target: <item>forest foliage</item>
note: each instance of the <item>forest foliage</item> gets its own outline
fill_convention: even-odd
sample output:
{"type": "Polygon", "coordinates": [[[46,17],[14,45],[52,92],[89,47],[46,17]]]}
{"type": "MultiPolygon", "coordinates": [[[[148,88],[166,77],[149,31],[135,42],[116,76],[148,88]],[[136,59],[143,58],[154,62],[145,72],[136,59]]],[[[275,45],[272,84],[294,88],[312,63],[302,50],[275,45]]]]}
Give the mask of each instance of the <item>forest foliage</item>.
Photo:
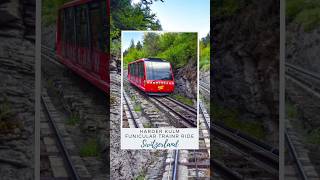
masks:
{"type": "Polygon", "coordinates": [[[42,23],[47,26],[51,25],[56,23],[56,20],[58,16],[58,11],[59,7],[60,7],[65,3],[72,1],[73,0],[43,0],[42,3],[42,23]]]}
{"type": "Polygon", "coordinates": [[[207,35],[207,36],[201,39],[200,43],[199,52],[200,50],[199,63],[200,69],[203,71],[209,71],[210,69],[210,34],[207,35]]]}
{"type": "Polygon", "coordinates": [[[159,20],[157,19],[156,14],[151,11],[150,6],[153,3],[159,0],[141,0],[141,2],[136,4],[132,4],[130,0],[111,0],[110,7],[112,10],[110,21],[111,27],[110,35],[111,47],[111,54],[120,57],[121,44],[120,39],[121,34],[121,30],[161,30],[162,28],[159,20]]]}
{"type": "Polygon", "coordinates": [[[185,66],[190,60],[194,60],[195,63],[197,59],[197,33],[165,33],[161,34],[152,32],[149,32],[144,34],[143,38],[143,42],[137,42],[131,41],[131,45],[124,53],[124,66],[127,67],[128,62],[136,60],[140,58],[146,58],[151,57],[164,59],[172,63],[174,69],[176,69],[185,66]]]}
{"type": "Polygon", "coordinates": [[[227,17],[231,16],[235,14],[242,8],[246,6],[253,1],[251,0],[213,0],[215,1],[211,1],[211,5],[212,13],[213,17],[227,17]]]}
{"type": "Polygon", "coordinates": [[[287,0],[286,3],[286,17],[288,22],[293,22],[302,25],[305,31],[310,31],[319,26],[320,26],[320,0],[287,0]]]}

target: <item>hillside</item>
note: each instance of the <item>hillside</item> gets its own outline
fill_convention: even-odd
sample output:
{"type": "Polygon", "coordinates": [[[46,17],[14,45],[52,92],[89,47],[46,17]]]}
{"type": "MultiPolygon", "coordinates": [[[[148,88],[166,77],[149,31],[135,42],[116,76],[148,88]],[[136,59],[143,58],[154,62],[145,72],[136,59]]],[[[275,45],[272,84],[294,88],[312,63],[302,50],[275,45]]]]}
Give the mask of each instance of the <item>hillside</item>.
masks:
{"type": "Polygon", "coordinates": [[[228,0],[224,1],[216,1],[211,4],[212,13],[211,16],[211,30],[214,35],[211,42],[215,54],[214,55],[211,66],[211,74],[213,74],[211,82],[215,91],[212,101],[212,109],[215,120],[224,121],[228,125],[246,132],[261,139],[265,139],[271,144],[278,145],[278,126],[279,118],[278,113],[279,95],[279,1],[273,0],[258,0],[254,1],[246,0],[228,0]]]}
{"type": "Polygon", "coordinates": [[[287,14],[286,15],[287,26],[286,27],[286,61],[310,70],[316,72],[320,73],[320,63],[318,60],[319,55],[320,57],[320,52],[318,48],[320,41],[320,1],[318,0],[311,1],[303,0],[288,0],[286,10],[287,14]]]}

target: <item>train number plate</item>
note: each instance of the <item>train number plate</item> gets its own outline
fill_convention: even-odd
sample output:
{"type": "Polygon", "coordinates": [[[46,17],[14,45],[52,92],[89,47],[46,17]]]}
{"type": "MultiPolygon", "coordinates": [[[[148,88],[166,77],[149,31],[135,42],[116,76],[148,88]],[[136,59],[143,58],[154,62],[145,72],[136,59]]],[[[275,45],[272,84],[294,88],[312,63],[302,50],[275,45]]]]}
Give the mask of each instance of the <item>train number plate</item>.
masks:
{"type": "Polygon", "coordinates": [[[163,90],[164,86],[158,86],[158,90],[163,90]]]}

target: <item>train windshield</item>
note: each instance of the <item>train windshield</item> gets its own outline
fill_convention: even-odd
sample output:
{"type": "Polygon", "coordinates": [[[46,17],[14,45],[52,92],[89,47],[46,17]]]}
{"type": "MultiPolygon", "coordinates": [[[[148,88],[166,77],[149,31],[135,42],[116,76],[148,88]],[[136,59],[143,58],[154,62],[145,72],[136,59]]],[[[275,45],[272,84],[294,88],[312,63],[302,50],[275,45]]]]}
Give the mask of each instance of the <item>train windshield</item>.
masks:
{"type": "Polygon", "coordinates": [[[147,79],[150,80],[172,80],[172,76],[171,72],[170,63],[166,62],[146,62],[147,75],[147,79]]]}

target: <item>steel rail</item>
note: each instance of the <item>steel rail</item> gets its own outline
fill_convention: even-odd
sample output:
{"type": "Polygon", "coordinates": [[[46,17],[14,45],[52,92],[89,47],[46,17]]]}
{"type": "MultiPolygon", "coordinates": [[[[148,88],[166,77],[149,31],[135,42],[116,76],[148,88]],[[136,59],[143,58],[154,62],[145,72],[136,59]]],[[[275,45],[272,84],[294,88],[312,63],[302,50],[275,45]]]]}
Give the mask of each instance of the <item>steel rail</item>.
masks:
{"type": "Polygon", "coordinates": [[[164,97],[164,98],[169,100],[188,110],[189,111],[190,111],[195,114],[197,113],[197,110],[195,108],[188,105],[182,103],[170,97],[164,97]]]}
{"type": "MultiPolygon", "coordinates": [[[[62,152],[62,154],[64,158],[64,160],[68,167],[69,173],[69,174],[71,177],[71,179],[78,180],[80,180],[80,176],[78,174],[74,165],[71,160],[71,158],[65,145],[61,135],[60,134],[58,129],[55,123],[52,118],[52,117],[48,108],[48,104],[47,103],[44,99],[45,99],[42,94],[41,99],[44,106],[44,108],[48,116],[48,118],[53,130],[58,142],[60,148],[62,152]]],[[[48,98],[47,96],[46,98],[48,98]]]]}
{"type": "Polygon", "coordinates": [[[175,150],[174,155],[174,164],[172,174],[172,180],[178,180],[178,168],[179,162],[178,164],[179,158],[179,150],[175,150]]]}
{"type": "Polygon", "coordinates": [[[219,175],[227,179],[232,180],[242,180],[243,178],[240,174],[229,168],[224,165],[220,162],[216,160],[211,160],[210,163],[212,167],[215,171],[219,172],[219,175]]]}
{"type": "MultiPolygon", "coordinates": [[[[191,120],[183,115],[179,113],[173,108],[169,106],[160,100],[161,99],[156,98],[152,98],[161,104],[162,105],[169,109],[169,110],[175,114],[190,125],[192,127],[196,127],[197,125],[197,123],[196,122],[191,120]]],[[[194,114],[191,110],[191,115],[197,115],[195,114],[194,114]]]]}
{"type": "Polygon", "coordinates": [[[123,95],[123,96],[126,104],[128,108],[128,110],[130,114],[132,120],[133,120],[135,128],[139,128],[139,127],[134,116],[132,111],[130,107],[126,96],[124,92],[123,95]]]}
{"type": "Polygon", "coordinates": [[[208,120],[208,119],[205,115],[204,111],[204,107],[203,107],[202,103],[199,103],[199,110],[201,113],[204,119],[205,123],[205,125],[208,131],[210,132],[210,120],[208,120]]]}
{"type": "Polygon", "coordinates": [[[196,168],[195,166],[196,170],[196,179],[200,178],[199,177],[199,173],[198,175],[199,171],[198,164],[197,160],[198,161],[196,153],[196,150],[193,150],[194,155],[195,157],[194,156],[195,159],[194,160],[195,164],[196,168]]]}
{"type": "Polygon", "coordinates": [[[278,173],[278,169],[279,163],[278,156],[273,153],[270,151],[262,147],[255,143],[241,137],[218,126],[213,122],[212,125],[213,131],[214,136],[224,142],[233,147],[233,149],[237,150],[241,152],[250,156],[250,161],[254,160],[254,164],[255,163],[262,168],[266,170],[266,171],[275,175],[278,173]]]}
{"type": "Polygon", "coordinates": [[[301,180],[306,180],[308,179],[306,174],[305,172],[302,164],[298,158],[298,154],[295,149],[293,144],[288,134],[287,133],[286,131],[285,134],[285,138],[286,138],[290,153],[291,155],[292,153],[292,157],[297,167],[299,175],[300,175],[301,180]]]}
{"type": "Polygon", "coordinates": [[[289,63],[287,63],[285,64],[287,68],[290,68],[295,70],[305,75],[307,75],[315,79],[320,81],[320,75],[316,73],[308,71],[308,70],[302,68],[289,63]]]}

